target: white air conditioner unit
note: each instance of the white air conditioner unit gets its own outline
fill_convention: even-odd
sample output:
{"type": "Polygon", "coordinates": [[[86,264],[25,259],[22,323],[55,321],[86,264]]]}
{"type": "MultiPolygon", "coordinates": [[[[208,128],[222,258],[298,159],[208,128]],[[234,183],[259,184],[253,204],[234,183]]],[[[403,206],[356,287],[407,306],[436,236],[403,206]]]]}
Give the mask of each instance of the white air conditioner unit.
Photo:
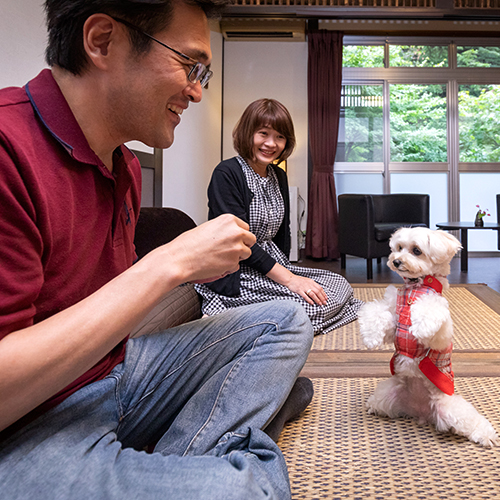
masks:
{"type": "Polygon", "coordinates": [[[252,19],[230,19],[221,21],[221,31],[225,39],[229,41],[305,41],[305,20],[272,20],[262,19],[258,20],[252,19]]]}

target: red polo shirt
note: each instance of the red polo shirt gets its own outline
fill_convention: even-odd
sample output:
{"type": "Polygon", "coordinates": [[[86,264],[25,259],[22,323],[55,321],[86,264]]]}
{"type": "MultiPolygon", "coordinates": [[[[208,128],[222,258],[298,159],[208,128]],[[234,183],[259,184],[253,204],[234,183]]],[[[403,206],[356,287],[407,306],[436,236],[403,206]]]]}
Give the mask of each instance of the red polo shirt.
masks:
{"type": "MultiPolygon", "coordinates": [[[[44,70],[23,88],[8,88],[0,91],[0,339],[12,332],[35,324],[84,299],[131,266],[135,257],[133,241],[136,221],[139,214],[141,186],[140,164],[133,154],[123,145],[114,152],[114,171],[112,175],[92,150],[49,70],[44,70]]],[[[38,414],[57,404],[84,385],[103,378],[125,357],[125,339],[90,370],[36,410],[38,414]]],[[[79,331],[68,331],[66,335],[78,335],[79,331]]]]}

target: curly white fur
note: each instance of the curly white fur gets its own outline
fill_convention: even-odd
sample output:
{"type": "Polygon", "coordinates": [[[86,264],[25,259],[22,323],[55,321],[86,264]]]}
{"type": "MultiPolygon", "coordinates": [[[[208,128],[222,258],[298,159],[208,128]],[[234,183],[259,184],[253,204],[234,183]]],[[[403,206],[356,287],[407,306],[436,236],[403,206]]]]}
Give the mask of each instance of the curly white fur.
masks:
{"type": "MultiPolygon", "coordinates": [[[[421,423],[431,423],[441,432],[452,431],[484,446],[492,446],[500,444],[497,433],[489,421],[477,412],[473,406],[458,395],[447,395],[435,386],[421,371],[418,365],[421,359],[414,359],[400,354],[395,357],[394,369],[395,374],[390,378],[379,383],[373,395],[368,398],[367,405],[368,412],[394,418],[406,415],[415,418],[421,423]]],[[[460,247],[459,241],[450,234],[425,228],[402,228],[395,232],[390,241],[391,251],[387,265],[405,279],[417,280],[430,275],[438,280],[446,291],[449,285],[446,276],[450,271],[450,261],[460,247]]],[[[450,345],[453,335],[452,321],[446,299],[439,295],[424,295],[415,300],[411,307],[411,322],[410,333],[425,347],[441,351],[450,345]]],[[[398,319],[396,315],[397,289],[390,285],[386,290],[384,298],[365,304],[358,313],[361,339],[369,349],[394,342],[398,319]]]]}

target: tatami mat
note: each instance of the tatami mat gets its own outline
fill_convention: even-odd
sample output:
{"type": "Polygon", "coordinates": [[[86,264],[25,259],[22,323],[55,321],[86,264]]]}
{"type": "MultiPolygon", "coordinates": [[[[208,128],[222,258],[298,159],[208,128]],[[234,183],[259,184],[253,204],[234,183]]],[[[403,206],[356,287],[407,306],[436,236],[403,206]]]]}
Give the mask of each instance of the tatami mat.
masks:
{"type": "MultiPolygon", "coordinates": [[[[500,498],[500,448],[485,448],[458,436],[438,433],[430,426],[419,426],[415,421],[407,419],[389,419],[367,414],[364,403],[381,379],[340,378],[336,379],[313,379],[315,394],[311,404],[301,417],[285,427],[278,443],[287,461],[294,500],[337,499],[423,499],[427,500],[486,499],[500,498]]],[[[500,431],[498,404],[500,400],[500,378],[468,378],[456,380],[456,391],[469,401],[500,431]]]]}
{"type": "MultiPolygon", "coordinates": [[[[500,349],[500,316],[465,287],[451,287],[444,294],[449,303],[450,312],[454,325],[454,350],[481,349],[500,349]]],[[[347,325],[323,335],[319,335],[315,337],[312,348],[314,350],[367,350],[360,339],[358,322],[354,321],[347,325]]],[[[386,287],[354,287],[354,296],[366,302],[382,298],[386,287]]],[[[384,346],[379,350],[392,350],[393,346],[384,346]]]]}

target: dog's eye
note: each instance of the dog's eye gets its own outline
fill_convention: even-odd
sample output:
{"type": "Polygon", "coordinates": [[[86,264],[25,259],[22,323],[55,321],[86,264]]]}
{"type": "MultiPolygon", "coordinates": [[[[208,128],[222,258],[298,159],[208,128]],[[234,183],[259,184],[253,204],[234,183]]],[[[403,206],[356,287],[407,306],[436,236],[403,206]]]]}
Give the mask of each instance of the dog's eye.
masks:
{"type": "Polygon", "coordinates": [[[402,246],[400,245],[398,245],[397,249],[399,250],[397,251],[402,251],[402,246]]]}
{"type": "Polygon", "coordinates": [[[419,256],[423,253],[422,252],[418,247],[414,247],[413,250],[414,255],[419,256]]]}

